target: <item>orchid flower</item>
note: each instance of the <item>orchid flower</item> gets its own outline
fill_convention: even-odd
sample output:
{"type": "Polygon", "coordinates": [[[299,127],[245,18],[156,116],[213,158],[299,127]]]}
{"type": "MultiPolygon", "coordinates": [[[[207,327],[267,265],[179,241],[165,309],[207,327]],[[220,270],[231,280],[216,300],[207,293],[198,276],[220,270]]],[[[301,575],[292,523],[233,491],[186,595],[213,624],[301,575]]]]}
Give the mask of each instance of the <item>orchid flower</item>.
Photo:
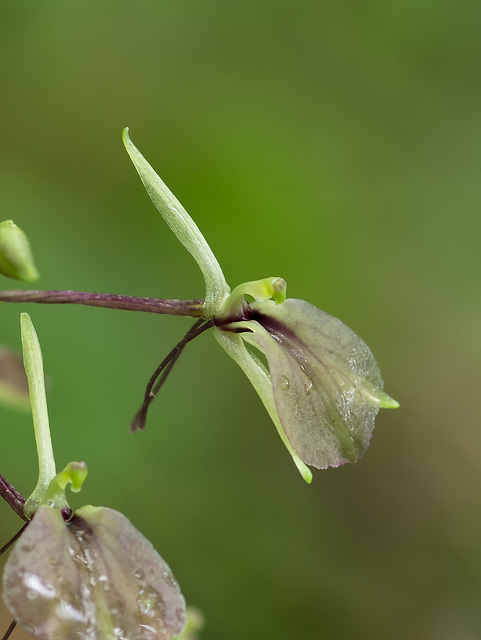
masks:
{"type": "Polygon", "coordinates": [[[196,261],[204,277],[206,290],[204,300],[178,301],[64,291],[37,292],[33,291],[0,291],[0,300],[21,302],[70,303],[155,312],[195,317],[197,322],[182,340],[163,361],[149,381],[143,404],[132,425],[133,429],[144,427],[148,406],[163,383],[186,344],[206,330],[211,328],[217,341],[242,369],[256,390],[302,476],[309,483],[313,476],[307,465],[322,469],[358,460],[368,447],[374,426],[374,420],[380,408],[398,408],[398,403],[385,393],[379,368],[368,346],[349,328],[339,320],[304,301],[286,298],[286,283],[281,277],[270,277],[242,284],[231,290],[216,258],[194,221],[131,141],[126,128],[123,133],[124,144],[150,198],[176,236],[196,261]]]}
{"type": "Polygon", "coordinates": [[[171,570],[152,545],[121,513],[105,507],[83,506],[73,513],[66,499],[65,490],[69,484],[74,492],[79,492],[88,473],[85,462],[71,462],[57,475],[48,421],[41,350],[36,333],[28,314],[21,314],[23,354],[30,395],[39,462],[39,479],[31,496],[26,501],[0,474],[0,494],[27,524],[0,550],[0,555],[15,543],[4,568],[2,586],[4,603],[14,619],[2,640],[8,638],[17,623],[34,636],[46,640],[64,638],[120,640],[171,640],[180,636],[186,625],[185,601],[171,570]]]}

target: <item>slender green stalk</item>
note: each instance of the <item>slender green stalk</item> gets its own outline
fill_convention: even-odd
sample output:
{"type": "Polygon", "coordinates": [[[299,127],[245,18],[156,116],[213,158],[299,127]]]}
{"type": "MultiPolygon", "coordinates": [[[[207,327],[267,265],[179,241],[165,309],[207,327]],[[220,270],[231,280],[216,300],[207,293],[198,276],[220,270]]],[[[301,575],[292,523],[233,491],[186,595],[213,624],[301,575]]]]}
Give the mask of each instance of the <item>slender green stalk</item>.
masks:
{"type": "Polygon", "coordinates": [[[51,481],[56,476],[56,469],[50,433],[46,398],[42,355],[36,331],[28,314],[21,313],[21,330],[24,364],[28,381],[34,427],[39,464],[39,475],[37,484],[33,492],[26,502],[24,512],[27,517],[31,517],[41,502],[51,481]]]}

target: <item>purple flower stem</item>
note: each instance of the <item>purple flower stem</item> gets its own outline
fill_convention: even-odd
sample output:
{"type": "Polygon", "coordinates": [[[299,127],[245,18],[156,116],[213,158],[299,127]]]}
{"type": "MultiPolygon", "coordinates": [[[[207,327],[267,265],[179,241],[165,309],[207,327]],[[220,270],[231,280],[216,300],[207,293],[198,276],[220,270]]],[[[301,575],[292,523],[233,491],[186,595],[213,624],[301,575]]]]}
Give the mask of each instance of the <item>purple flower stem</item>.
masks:
{"type": "Polygon", "coordinates": [[[3,477],[0,473],[0,495],[9,505],[13,509],[17,515],[25,521],[28,522],[28,518],[24,514],[24,510],[25,498],[3,477]]]}
{"type": "Polygon", "coordinates": [[[31,290],[5,290],[0,292],[0,301],[7,302],[27,303],[28,302],[48,304],[75,304],[107,308],[163,314],[199,318],[203,318],[203,308],[204,300],[171,300],[111,294],[72,291],[68,290],[37,291],[31,290]]]}

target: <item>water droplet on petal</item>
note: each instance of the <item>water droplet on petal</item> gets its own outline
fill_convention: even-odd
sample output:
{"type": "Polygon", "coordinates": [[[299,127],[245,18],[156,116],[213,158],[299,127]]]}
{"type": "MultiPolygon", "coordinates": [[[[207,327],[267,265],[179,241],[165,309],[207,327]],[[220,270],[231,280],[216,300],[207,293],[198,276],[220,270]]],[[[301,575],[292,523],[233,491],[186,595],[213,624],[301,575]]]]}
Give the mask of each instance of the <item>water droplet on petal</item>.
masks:
{"type": "Polygon", "coordinates": [[[313,384],[312,380],[308,377],[306,377],[306,378],[304,381],[304,386],[306,393],[306,395],[309,395],[311,392],[313,385],[313,384]]]}
{"type": "Polygon", "coordinates": [[[157,632],[155,628],[149,625],[140,623],[142,624],[138,625],[142,628],[140,629],[144,629],[147,631],[151,634],[154,634],[154,638],[157,632]]]}
{"type": "Polygon", "coordinates": [[[159,607],[158,597],[154,590],[141,590],[138,597],[137,602],[140,612],[145,615],[152,617],[156,612],[159,607]]]}
{"type": "Polygon", "coordinates": [[[313,386],[313,382],[311,378],[308,374],[306,368],[302,365],[300,365],[300,369],[302,373],[302,377],[305,391],[307,396],[308,395],[310,394],[313,386]]]}
{"type": "Polygon", "coordinates": [[[82,584],[81,586],[81,590],[80,590],[82,598],[86,599],[90,597],[92,593],[92,591],[88,585],[82,584]]]}
{"type": "Polygon", "coordinates": [[[27,589],[27,599],[34,600],[39,596],[42,598],[49,600],[54,598],[57,594],[55,589],[51,585],[44,582],[36,575],[31,573],[26,573],[23,577],[23,583],[27,589]]]}
{"type": "Polygon", "coordinates": [[[60,601],[56,608],[56,614],[59,619],[63,620],[79,622],[86,622],[87,620],[85,616],[82,612],[78,610],[70,604],[64,601],[60,601]]]}
{"type": "Polygon", "coordinates": [[[281,390],[285,391],[289,389],[290,384],[289,380],[287,376],[283,375],[280,380],[280,386],[281,390]]]}

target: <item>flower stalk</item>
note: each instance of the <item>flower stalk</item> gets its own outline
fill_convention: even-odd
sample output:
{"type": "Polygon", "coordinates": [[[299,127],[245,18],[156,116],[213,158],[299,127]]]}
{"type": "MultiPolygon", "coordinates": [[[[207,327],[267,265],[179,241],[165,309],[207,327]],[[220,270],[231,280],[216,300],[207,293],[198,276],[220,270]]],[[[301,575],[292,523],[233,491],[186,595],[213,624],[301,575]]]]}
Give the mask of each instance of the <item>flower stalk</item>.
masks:
{"type": "Polygon", "coordinates": [[[40,291],[34,290],[1,290],[0,295],[0,302],[24,303],[61,304],[73,304],[106,308],[121,310],[126,310],[197,318],[204,317],[204,303],[202,299],[193,300],[161,299],[123,295],[63,290],[40,291]]]}
{"type": "Polygon", "coordinates": [[[24,513],[25,498],[0,474],[0,495],[20,518],[28,522],[28,519],[24,513]]]}

